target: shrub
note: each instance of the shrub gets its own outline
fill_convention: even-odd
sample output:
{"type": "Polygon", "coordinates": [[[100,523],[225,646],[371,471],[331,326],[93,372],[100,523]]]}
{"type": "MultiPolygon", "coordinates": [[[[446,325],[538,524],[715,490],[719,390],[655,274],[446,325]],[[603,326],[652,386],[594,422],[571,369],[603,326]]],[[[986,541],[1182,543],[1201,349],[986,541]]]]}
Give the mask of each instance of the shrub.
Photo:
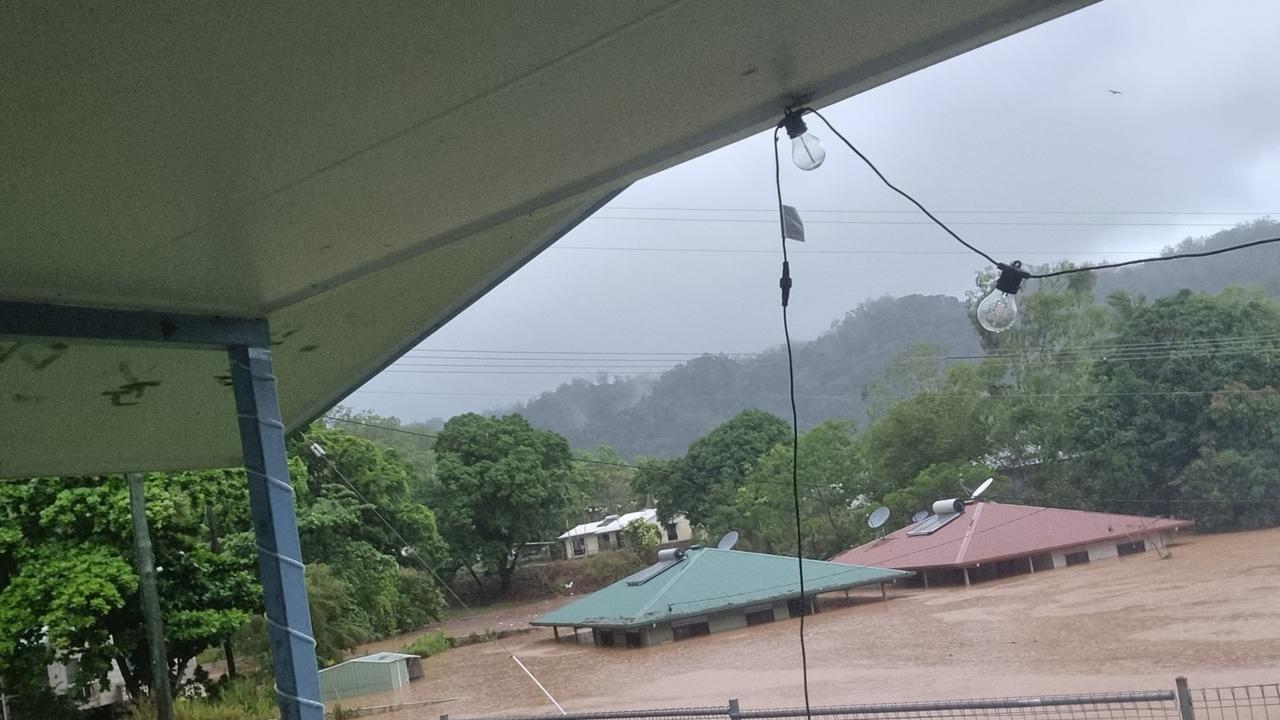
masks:
{"type": "MultiPolygon", "coordinates": [[[[222,686],[214,697],[184,697],[174,698],[174,720],[266,720],[277,716],[278,710],[273,693],[268,686],[254,683],[246,679],[237,679],[222,686]]],[[[142,698],[135,701],[130,712],[130,720],[154,720],[156,716],[155,709],[149,698],[142,698]]]]}
{"type": "Polygon", "coordinates": [[[426,658],[440,653],[449,648],[449,643],[443,632],[435,632],[422,635],[404,647],[404,652],[426,658]]]}

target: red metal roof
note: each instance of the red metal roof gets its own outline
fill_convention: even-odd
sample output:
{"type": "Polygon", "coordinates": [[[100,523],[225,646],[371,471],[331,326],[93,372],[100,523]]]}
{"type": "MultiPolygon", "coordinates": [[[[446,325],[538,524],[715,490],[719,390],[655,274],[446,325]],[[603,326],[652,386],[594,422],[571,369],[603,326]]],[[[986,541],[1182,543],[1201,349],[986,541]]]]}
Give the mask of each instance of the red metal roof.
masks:
{"type": "Polygon", "coordinates": [[[913,569],[972,566],[976,564],[1053,551],[1110,540],[1122,541],[1140,538],[1155,532],[1193,526],[1194,521],[985,502],[966,505],[962,516],[929,535],[907,536],[914,523],[882,538],[843,552],[830,560],[834,562],[899,569],[913,569]]]}

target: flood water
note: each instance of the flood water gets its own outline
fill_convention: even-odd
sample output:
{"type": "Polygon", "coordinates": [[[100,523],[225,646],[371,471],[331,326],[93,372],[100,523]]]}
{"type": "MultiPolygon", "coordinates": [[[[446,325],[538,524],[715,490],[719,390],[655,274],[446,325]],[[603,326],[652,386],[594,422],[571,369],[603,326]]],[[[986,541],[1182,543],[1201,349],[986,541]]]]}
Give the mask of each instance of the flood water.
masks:
{"type": "MultiPolygon", "coordinates": [[[[961,588],[898,591],[881,603],[878,590],[863,591],[855,605],[824,611],[805,620],[811,694],[813,705],[1142,689],[1171,689],[1175,675],[1187,675],[1193,687],[1280,682],[1280,553],[1280,529],[1180,539],[1165,561],[1152,552],[961,588]]],[[[802,705],[798,619],[639,649],[599,648],[566,640],[554,643],[550,629],[508,639],[506,643],[568,711],[722,705],[735,696],[744,708],[802,705]]],[[[398,692],[348,700],[345,705],[374,706],[450,697],[456,701],[381,715],[388,720],[556,711],[497,642],[455,649],[424,661],[425,678],[398,692]]],[[[543,603],[466,620],[466,628],[516,626],[554,605],[543,603]]],[[[400,648],[408,638],[379,643],[377,649],[400,648]]]]}

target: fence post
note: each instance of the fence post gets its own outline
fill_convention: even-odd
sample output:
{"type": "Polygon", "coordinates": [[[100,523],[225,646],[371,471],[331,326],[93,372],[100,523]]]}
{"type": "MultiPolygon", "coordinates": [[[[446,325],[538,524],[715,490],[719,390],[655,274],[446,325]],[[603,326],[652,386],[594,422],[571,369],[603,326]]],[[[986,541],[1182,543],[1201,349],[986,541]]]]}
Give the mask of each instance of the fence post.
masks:
{"type": "Polygon", "coordinates": [[[728,717],[732,720],[738,720],[740,713],[739,700],[736,698],[730,698],[728,702],[728,717]]]}
{"type": "Polygon", "coordinates": [[[1181,720],[1195,720],[1195,715],[1187,679],[1182,676],[1178,676],[1175,681],[1181,720]]]}

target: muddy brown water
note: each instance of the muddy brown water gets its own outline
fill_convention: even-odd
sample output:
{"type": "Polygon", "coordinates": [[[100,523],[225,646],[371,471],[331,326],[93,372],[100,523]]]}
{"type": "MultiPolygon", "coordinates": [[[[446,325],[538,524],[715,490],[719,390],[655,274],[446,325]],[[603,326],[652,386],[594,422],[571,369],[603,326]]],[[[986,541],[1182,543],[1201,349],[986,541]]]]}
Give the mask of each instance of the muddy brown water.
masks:
{"type": "MultiPolygon", "coordinates": [[[[809,617],[805,624],[811,699],[813,705],[1170,688],[1176,675],[1187,675],[1194,687],[1280,682],[1280,529],[1253,532],[1180,538],[1168,560],[1149,553],[959,588],[898,591],[881,603],[877,592],[862,592],[858,602],[809,617]]],[[[719,705],[736,696],[744,708],[803,705],[797,619],[642,649],[602,648],[555,641],[544,628],[506,641],[458,648],[424,661],[425,678],[397,692],[349,699],[345,706],[389,705],[439,698],[459,698],[451,702],[378,716],[389,720],[556,711],[507,654],[509,647],[569,711],[719,705]]],[[[490,627],[516,627],[568,599],[510,608],[445,624],[449,634],[464,634],[490,627]]],[[[399,649],[412,638],[408,636],[377,643],[369,649],[399,649]]]]}

